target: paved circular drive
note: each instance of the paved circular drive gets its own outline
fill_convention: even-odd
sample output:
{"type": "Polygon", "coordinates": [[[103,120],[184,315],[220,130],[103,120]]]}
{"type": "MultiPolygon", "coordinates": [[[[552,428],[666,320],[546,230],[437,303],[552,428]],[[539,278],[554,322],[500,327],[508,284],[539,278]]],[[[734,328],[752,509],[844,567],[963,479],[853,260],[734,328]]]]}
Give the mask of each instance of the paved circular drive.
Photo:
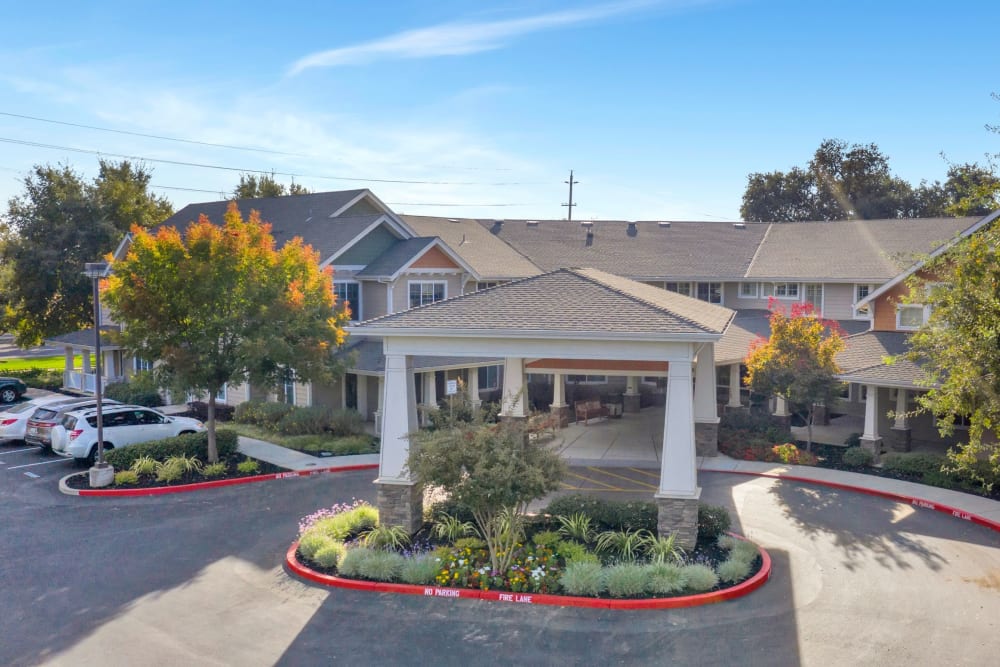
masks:
{"type": "Polygon", "coordinates": [[[988,529],[934,512],[864,495],[768,479],[702,472],[703,500],[731,507],[739,522],[734,528],[765,546],[775,562],[770,583],[743,599],[694,609],[624,612],[552,607],[536,607],[322,589],[292,579],[280,568],[286,547],[295,537],[297,520],[314,509],[354,497],[374,499],[373,473],[367,471],[294,479],[154,498],[72,498],[59,494],[52,481],[0,469],[0,592],[5,604],[0,620],[0,664],[231,664],[235,665],[392,664],[758,664],[763,665],[992,664],[1000,616],[1000,537],[988,529]]]}

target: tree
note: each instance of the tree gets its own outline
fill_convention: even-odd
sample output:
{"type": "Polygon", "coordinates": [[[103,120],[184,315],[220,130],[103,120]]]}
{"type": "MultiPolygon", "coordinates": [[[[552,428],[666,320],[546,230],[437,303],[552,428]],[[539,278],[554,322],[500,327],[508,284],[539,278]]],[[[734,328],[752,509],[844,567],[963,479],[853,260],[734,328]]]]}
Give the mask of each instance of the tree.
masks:
{"type": "Polygon", "coordinates": [[[793,304],[789,314],[772,299],[770,305],[770,338],[754,341],[746,360],[748,384],[754,392],[782,397],[805,418],[808,428],[807,451],[811,449],[816,404],[830,405],[837,394],[841,383],[835,376],[839,371],[834,358],[845,345],[837,323],[818,317],[812,304],[793,304]]]}
{"type": "Polygon", "coordinates": [[[309,194],[309,190],[293,181],[289,186],[277,182],[273,174],[263,174],[259,176],[252,174],[240,174],[240,184],[234,189],[233,196],[237,199],[275,197],[291,195],[309,194]]]}
{"type": "Polygon", "coordinates": [[[942,187],[946,198],[945,211],[951,216],[984,216],[1000,207],[1000,179],[990,169],[982,167],[975,163],[968,163],[959,165],[951,165],[948,170],[946,183],[942,187]]]}
{"type": "Polygon", "coordinates": [[[968,418],[968,442],[958,445],[948,452],[953,467],[988,485],[987,472],[991,469],[994,480],[1000,472],[1000,447],[983,441],[988,431],[996,433],[1000,423],[1000,259],[997,255],[1000,233],[995,224],[963,240],[947,252],[928,261],[924,275],[934,276],[932,283],[916,278],[911,280],[910,302],[923,304],[931,309],[929,319],[910,339],[911,351],[905,356],[921,366],[928,391],[917,396],[917,411],[935,414],[941,435],[953,434],[955,418],[968,418]]]}
{"type": "Polygon", "coordinates": [[[173,212],[170,203],[147,192],[151,173],[144,167],[125,162],[115,163],[101,160],[99,174],[90,184],[68,166],[35,166],[24,180],[25,193],[10,200],[4,222],[6,241],[0,249],[0,262],[4,267],[0,285],[1,327],[13,333],[19,346],[37,345],[43,338],[92,325],[91,281],[82,274],[84,263],[93,261],[114,250],[133,222],[146,227],[161,222],[173,212]]]}
{"type": "Polygon", "coordinates": [[[946,214],[944,199],[939,191],[941,185],[921,183],[916,189],[905,181],[891,174],[888,159],[875,144],[848,144],[842,140],[829,139],[822,142],[805,169],[794,167],[787,172],[753,173],[749,175],[741,209],[743,219],[751,221],[786,221],[899,218],[908,217],[934,217],[946,214]]]}
{"type": "Polygon", "coordinates": [[[518,535],[515,524],[530,502],[556,490],[565,472],[565,465],[556,453],[528,436],[524,425],[512,422],[493,424],[455,422],[452,428],[412,433],[408,467],[417,478],[426,483],[441,487],[450,494],[452,499],[470,508],[489,551],[493,570],[503,572],[509,567],[518,535]]]}
{"type": "Polygon", "coordinates": [[[287,380],[326,381],[339,370],[332,354],[345,340],[346,312],[335,309],[331,268],[319,269],[319,255],[297,237],[277,250],[268,224],[262,223],[255,211],[244,221],[234,201],[230,203],[222,226],[213,225],[204,214],[181,235],[173,226],[153,234],[133,226],[134,238],[125,258],[116,262],[105,288],[105,298],[113,316],[124,325],[122,344],[132,354],[161,362],[155,368],[160,386],[178,387],[208,395],[209,460],[218,460],[215,438],[215,398],[225,384],[248,382],[272,387],[287,380]]]}

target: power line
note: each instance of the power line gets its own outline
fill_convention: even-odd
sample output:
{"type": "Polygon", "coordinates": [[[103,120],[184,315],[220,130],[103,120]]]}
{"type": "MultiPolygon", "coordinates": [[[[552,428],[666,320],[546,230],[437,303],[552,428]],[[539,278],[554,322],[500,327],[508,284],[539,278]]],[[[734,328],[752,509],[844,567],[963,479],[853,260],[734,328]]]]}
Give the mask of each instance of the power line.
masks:
{"type": "MultiPolygon", "coordinates": [[[[537,206],[541,204],[519,203],[481,203],[429,202],[386,202],[387,205],[398,206],[424,206],[447,207],[506,207],[529,206],[537,206]]],[[[158,185],[152,183],[148,186],[152,189],[157,189],[177,191],[183,191],[214,194],[223,194],[218,190],[202,189],[177,186],[158,185]]]]}
{"type": "Polygon", "coordinates": [[[0,137],[0,142],[31,147],[74,152],[99,156],[106,156],[132,160],[208,169],[255,174],[288,176],[288,177],[364,183],[380,183],[461,186],[514,186],[530,185],[534,183],[518,182],[461,182],[349,177],[343,176],[309,174],[242,168],[149,157],[121,154],[95,150],[56,145],[4,137],[0,137]]]}

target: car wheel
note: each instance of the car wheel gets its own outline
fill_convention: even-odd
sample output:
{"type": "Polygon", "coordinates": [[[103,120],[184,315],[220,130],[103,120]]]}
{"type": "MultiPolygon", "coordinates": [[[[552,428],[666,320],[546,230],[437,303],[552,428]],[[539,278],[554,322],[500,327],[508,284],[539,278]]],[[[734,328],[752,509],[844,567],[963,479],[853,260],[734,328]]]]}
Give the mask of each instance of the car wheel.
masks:
{"type": "Polygon", "coordinates": [[[183,431],[181,431],[178,435],[180,436],[188,434],[192,434],[196,432],[195,431],[187,430],[183,431]]]}
{"type": "MultiPolygon", "coordinates": [[[[87,460],[88,464],[92,466],[96,463],[97,459],[97,445],[95,444],[91,449],[86,460],[87,460]]],[[[104,451],[107,452],[114,449],[114,444],[105,441],[104,446],[104,451]]]]}
{"type": "Polygon", "coordinates": [[[0,390],[0,402],[7,403],[13,403],[17,398],[17,392],[12,388],[8,387],[0,390]]]}

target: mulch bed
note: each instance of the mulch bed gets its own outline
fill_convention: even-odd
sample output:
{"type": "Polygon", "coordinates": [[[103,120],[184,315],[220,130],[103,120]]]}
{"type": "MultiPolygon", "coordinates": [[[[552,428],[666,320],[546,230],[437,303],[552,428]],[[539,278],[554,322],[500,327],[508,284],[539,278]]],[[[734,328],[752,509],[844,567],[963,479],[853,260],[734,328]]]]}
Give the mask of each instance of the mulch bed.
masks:
{"type": "MultiPolygon", "coordinates": [[[[237,471],[237,464],[247,459],[246,455],[238,454],[225,461],[228,466],[228,470],[225,474],[209,478],[197,473],[189,473],[174,482],[164,482],[156,481],[155,477],[143,476],[138,484],[114,485],[103,488],[108,489],[132,489],[168,487],[203,482],[255,476],[264,474],[286,472],[285,469],[263,461],[258,461],[260,471],[250,474],[245,474],[237,471]]],[[[67,487],[80,490],[90,489],[88,475],[75,475],[66,480],[67,487]]]]}

